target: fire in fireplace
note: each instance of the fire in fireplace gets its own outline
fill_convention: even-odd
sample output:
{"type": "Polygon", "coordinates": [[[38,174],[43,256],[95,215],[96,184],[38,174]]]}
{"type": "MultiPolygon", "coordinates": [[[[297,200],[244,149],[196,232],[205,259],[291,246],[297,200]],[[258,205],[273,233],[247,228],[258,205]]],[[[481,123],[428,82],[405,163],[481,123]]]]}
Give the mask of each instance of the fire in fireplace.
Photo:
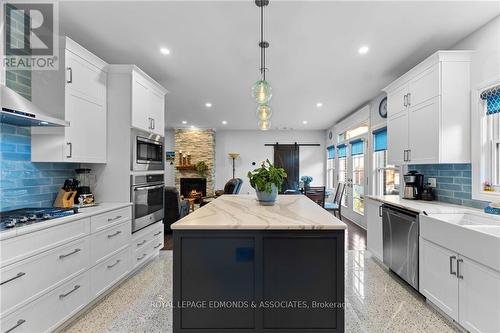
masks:
{"type": "Polygon", "coordinates": [[[180,178],[180,193],[186,198],[198,198],[206,196],[206,178],[180,178]]]}

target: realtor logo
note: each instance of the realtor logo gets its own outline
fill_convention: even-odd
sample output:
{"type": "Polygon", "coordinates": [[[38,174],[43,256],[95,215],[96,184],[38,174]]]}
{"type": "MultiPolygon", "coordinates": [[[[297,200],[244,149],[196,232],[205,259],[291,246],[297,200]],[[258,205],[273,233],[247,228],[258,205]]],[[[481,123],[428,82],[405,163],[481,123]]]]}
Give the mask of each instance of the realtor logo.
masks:
{"type": "Polygon", "coordinates": [[[2,5],[2,18],[5,23],[3,35],[3,59],[2,63],[4,68],[9,69],[30,70],[28,69],[45,70],[57,70],[58,38],[58,5],[56,1],[52,2],[48,1],[5,1],[2,5]]]}

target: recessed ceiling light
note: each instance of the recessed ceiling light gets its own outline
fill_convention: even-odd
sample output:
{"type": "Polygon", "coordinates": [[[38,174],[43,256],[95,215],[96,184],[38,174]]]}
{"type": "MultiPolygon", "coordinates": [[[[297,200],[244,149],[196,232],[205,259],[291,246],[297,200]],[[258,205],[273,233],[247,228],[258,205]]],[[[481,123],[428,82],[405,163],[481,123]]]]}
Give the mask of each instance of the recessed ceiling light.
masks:
{"type": "Polygon", "coordinates": [[[160,52],[164,55],[168,55],[170,54],[170,50],[167,48],[163,48],[165,47],[161,48],[160,47],[160,52]]]}
{"type": "Polygon", "coordinates": [[[317,104],[316,102],[316,107],[320,108],[321,106],[322,108],[323,104],[322,102],[318,102],[317,104]]]}
{"type": "Polygon", "coordinates": [[[190,126],[191,129],[195,129],[195,126],[193,125],[190,126]]]}
{"type": "Polygon", "coordinates": [[[308,123],[308,122],[309,121],[305,120],[301,122],[304,124],[304,125],[308,123]]]}
{"type": "Polygon", "coordinates": [[[227,123],[227,121],[223,120],[222,123],[224,125],[228,124],[227,123]]]}
{"type": "Polygon", "coordinates": [[[369,47],[367,46],[363,46],[359,48],[358,53],[363,55],[364,54],[368,53],[369,49],[369,47]]]}
{"type": "Polygon", "coordinates": [[[211,108],[212,107],[212,103],[208,102],[206,104],[205,102],[205,106],[208,108],[211,108]]]}
{"type": "Polygon", "coordinates": [[[184,120],[183,122],[182,120],[182,124],[187,124],[187,121],[184,120]]]}

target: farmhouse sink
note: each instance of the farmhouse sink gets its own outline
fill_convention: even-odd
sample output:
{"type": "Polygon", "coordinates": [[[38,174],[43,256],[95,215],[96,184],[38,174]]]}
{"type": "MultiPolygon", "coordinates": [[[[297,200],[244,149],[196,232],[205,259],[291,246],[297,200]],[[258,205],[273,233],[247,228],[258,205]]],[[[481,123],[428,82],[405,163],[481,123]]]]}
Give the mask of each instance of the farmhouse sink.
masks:
{"type": "Polygon", "coordinates": [[[419,219],[420,233],[420,237],[451,250],[492,268],[500,271],[500,217],[486,214],[481,212],[465,211],[465,212],[453,214],[436,214],[420,215],[419,219]]]}

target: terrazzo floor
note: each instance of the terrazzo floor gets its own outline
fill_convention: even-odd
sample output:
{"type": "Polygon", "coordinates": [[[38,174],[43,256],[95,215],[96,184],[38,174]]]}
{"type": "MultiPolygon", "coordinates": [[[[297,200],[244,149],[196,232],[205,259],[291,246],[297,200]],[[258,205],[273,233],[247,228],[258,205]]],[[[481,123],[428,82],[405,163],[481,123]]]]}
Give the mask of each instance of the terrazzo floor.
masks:
{"type": "MultiPolygon", "coordinates": [[[[422,297],[404,284],[395,276],[385,270],[371,258],[369,251],[357,250],[346,251],[346,332],[365,332],[369,333],[380,332],[461,332],[426,303],[422,297]]],[[[172,332],[172,313],[170,307],[161,305],[171,300],[172,294],[172,251],[161,251],[159,256],[138,273],[126,281],[63,330],[68,333],[85,332],[172,332]]]]}

